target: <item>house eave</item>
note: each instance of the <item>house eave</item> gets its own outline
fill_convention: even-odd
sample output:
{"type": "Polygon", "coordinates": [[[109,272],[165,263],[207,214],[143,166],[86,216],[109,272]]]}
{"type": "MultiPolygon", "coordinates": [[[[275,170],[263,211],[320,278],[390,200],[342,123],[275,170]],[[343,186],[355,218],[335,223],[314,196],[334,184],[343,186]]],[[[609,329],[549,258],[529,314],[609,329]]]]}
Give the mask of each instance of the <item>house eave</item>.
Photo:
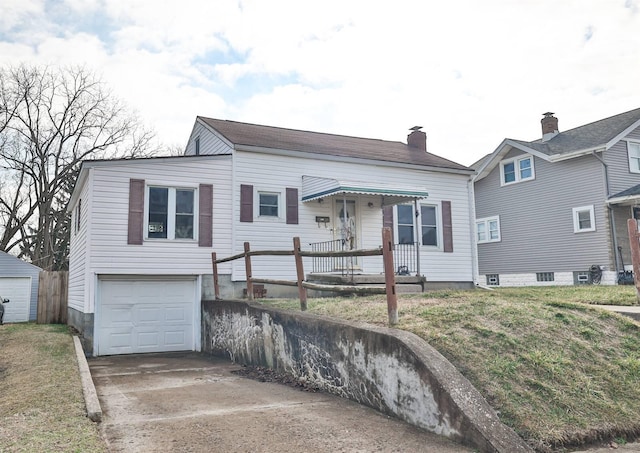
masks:
{"type": "Polygon", "coordinates": [[[580,157],[587,155],[590,155],[594,152],[603,152],[609,148],[605,145],[597,145],[599,146],[578,150],[570,153],[556,154],[549,156],[549,162],[558,162],[580,157]]]}
{"type": "Polygon", "coordinates": [[[622,205],[636,203],[640,202],[640,195],[626,195],[628,196],[617,197],[608,199],[607,202],[608,205],[622,205]]]}

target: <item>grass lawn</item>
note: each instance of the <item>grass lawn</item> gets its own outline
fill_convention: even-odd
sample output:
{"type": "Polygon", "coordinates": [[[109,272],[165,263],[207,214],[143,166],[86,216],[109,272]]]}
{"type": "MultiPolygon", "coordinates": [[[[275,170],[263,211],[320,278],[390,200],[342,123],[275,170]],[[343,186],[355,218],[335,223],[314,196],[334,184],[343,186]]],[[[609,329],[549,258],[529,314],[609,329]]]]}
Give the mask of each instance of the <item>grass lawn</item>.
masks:
{"type": "MultiPolygon", "coordinates": [[[[399,297],[399,324],[395,327],[412,332],[423,338],[449,359],[478,389],[498,412],[502,421],[513,428],[537,450],[544,451],[610,439],[634,438],[640,434],[640,324],[622,316],[591,307],[588,304],[632,305],[636,303],[635,288],[631,286],[587,286],[574,287],[501,288],[496,290],[442,291],[399,297]]],[[[355,298],[309,299],[308,312],[387,326],[387,310],[384,295],[355,298]]],[[[260,299],[262,304],[289,309],[299,309],[299,301],[260,299]]]]}
{"type": "Polygon", "coordinates": [[[0,325],[0,387],[2,394],[0,398],[0,452],[106,452],[106,447],[99,434],[97,425],[87,418],[72,338],[67,327],[62,325],[39,325],[31,323],[0,325]]]}

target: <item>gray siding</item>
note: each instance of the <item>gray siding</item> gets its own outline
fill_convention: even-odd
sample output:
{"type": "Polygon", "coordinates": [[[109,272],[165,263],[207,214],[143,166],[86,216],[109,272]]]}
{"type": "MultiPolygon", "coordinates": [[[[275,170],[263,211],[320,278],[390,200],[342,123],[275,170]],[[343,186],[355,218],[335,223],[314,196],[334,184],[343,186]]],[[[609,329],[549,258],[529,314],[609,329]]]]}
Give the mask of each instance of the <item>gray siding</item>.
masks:
{"type": "Polygon", "coordinates": [[[608,166],[610,190],[610,194],[614,195],[633,186],[640,184],[640,173],[634,173],[630,172],[629,167],[626,139],[632,139],[640,141],[640,126],[626,136],[625,139],[621,140],[615,144],[608,150],[604,154],[604,159],[608,166]]]}
{"type": "MultiPolygon", "coordinates": [[[[594,156],[586,156],[562,162],[550,163],[534,156],[535,180],[518,183],[503,187],[500,186],[500,165],[496,166],[489,175],[475,184],[476,219],[500,215],[501,242],[478,244],[479,274],[496,273],[567,272],[587,269],[594,264],[611,267],[610,237],[605,199],[605,188],[603,166],[594,156]],[[595,232],[574,233],[573,226],[572,208],[594,204],[596,228],[595,232]]],[[[512,151],[506,157],[512,157],[516,154],[512,151]]]]}
{"type": "Polygon", "coordinates": [[[35,321],[37,317],[37,308],[38,288],[40,268],[3,252],[0,252],[0,277],[31,277],[31,297],[29,311],[29,321],[35,321]]]}

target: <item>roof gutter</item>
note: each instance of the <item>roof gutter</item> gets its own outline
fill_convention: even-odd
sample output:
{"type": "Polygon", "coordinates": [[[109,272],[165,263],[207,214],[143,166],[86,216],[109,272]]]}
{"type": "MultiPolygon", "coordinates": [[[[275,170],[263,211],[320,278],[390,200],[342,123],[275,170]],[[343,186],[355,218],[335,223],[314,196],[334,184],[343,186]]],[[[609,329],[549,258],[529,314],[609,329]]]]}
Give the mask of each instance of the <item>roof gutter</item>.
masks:
{"type": "MultiPolygon", "coordinates": [[[[603,152],[607,149],[606,146],[599,145],[599,146],[581,150],[570,153],[562,154],[555,154],[548,157],[551,162],[557,162],[566,160],[578,157],[587,155],[592,154],[596,156],[595,152],[603,152]]],[[[599,157],[598,159],[604,164],[604,163],[599,157]]],[[[606,169],[606,163],[605,166],[606,169]]]]}

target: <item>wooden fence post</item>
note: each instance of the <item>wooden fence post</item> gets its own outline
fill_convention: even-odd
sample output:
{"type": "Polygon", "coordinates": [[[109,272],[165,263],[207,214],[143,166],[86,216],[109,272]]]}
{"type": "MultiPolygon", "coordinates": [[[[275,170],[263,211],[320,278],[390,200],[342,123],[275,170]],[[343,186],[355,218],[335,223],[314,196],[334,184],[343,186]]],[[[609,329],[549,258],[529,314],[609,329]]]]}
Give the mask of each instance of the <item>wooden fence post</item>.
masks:
{"type": "Polygon", "coordinates": [[[211,255],[212,259],[213,277],[214,290],[215,298],[216,300],[220,299],[220,293],[218,276],[217,259],[217,255],[214,251],[211,255]]]}
{"type": "Polygon", "coordinates": [[[393,243],[390,228],[386,227],[382,229],[382,238],[383,258],[385,278],[389,324],[394,325],[398,323],[397,301],[397,297],[395,285],[394,262],[393,257],[393,243]]]}
{"type": "Polygon", "coordinates": [[[250,251],[250,246],[249,242],[244,242],[245,262],[245,268],[247,283],[247,297],[249,300],[253,300],[253,286],[252,279],[251,258],[249,253],[250,251]]]}
{"type": "Polygon", "coordinates": [[[301,247],[300,244],[300,237],[294,237],[293,240],[295,262],[296,266],[297,278],[297,283],[301,307],[301,310],[304,311],[307,309],[307,293],[306,288],[304,288],[302,284],[304,279],[304,271],[302,258],[300,254],[301,247]]]}
{"type": "Polygon", "coordinates": [[[637,221],[632,218],[627,221],[628,232],[631,251],[634,278],[634,282],[636,289],[636,296],[638,301],[640,301],[640,246],[638,228],[637,221]]]}

